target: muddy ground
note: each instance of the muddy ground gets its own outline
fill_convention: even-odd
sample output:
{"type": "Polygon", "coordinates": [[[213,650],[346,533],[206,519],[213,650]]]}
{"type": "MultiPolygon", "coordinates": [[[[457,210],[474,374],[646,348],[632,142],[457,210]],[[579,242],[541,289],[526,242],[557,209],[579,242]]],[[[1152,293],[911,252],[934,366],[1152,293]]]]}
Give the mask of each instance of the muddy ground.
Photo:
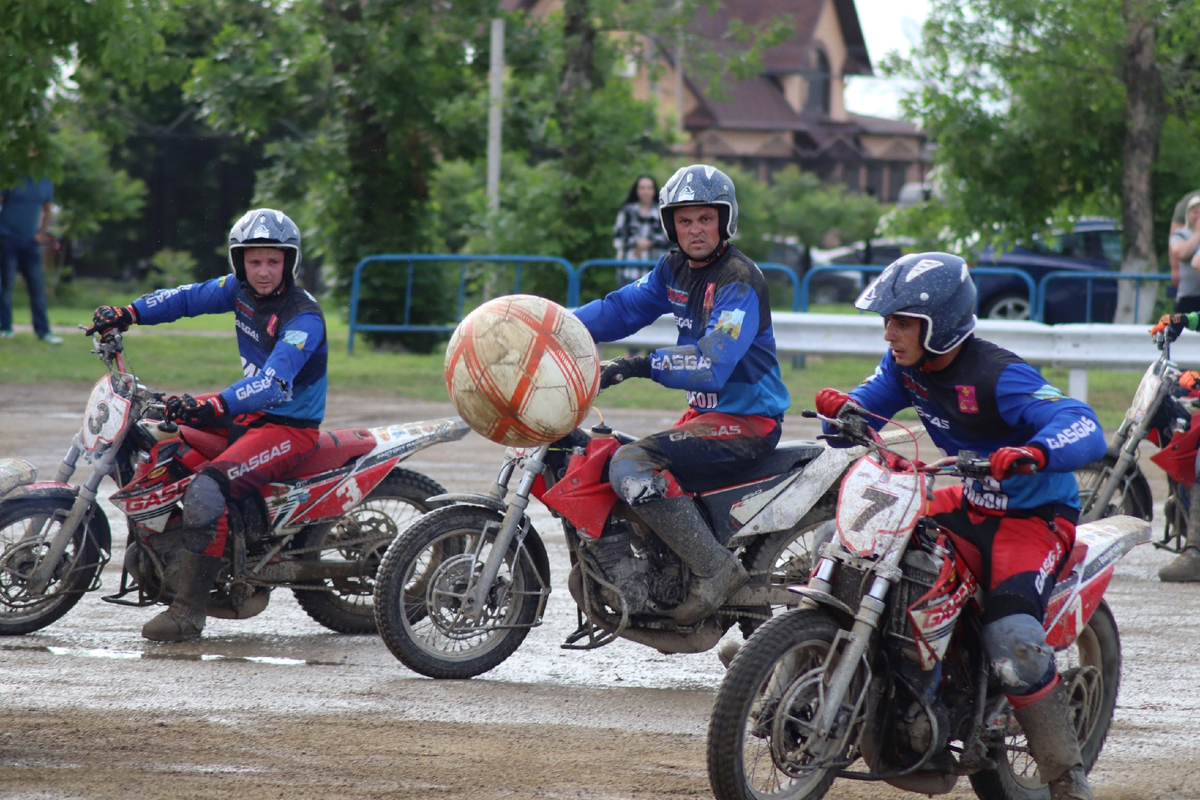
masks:
{"type": "MultiPolygon", "coordinates": [[[[548,543],[556,585],[543,626],[534,630],[514,656],[488,675],[469,681],[431,681],[404,669],[377,637],[334,635],[310,620],[288,594],[278,591],[264,614],[244,621],[211,620],[202,641],[166,646],[143,641],[137,631],[153,612],[112,606],[90,593],[64,619],[37,633],[0,642],[0,798],[525,798],[710,798],[704,755],[708,713],[723,671],[713,653],[668,657],[624,641],[591,653],[566,652],[557,646],[575,626],[575,610],[565,589],[566,549],[549,516],[538,506],[534,521],[548,543]]],[[[1153,573],[1170,557],[1147,546],[1123,560],[1108,595],[1122,635],[1124,667],[1116,718],[1093,779],[1097,799],[1200,798],[1200,631],[1195,612],[1200,587],[1159,584],[1153,573]]],[[[20,456],[36,463],[48,478],[79,423],[89,387],[68,384],[42,387],[0,387],[0,457],[20,456]]],[[[499,447],[472,437],[417,454],[406,466],[429,474],[454,491],[484,491],[499,464],[499,447]]],[[[383,424],[450,415],[451,406],[345,394],[331,397],[328,427],[383,424]]],[[[672,414],[613,412],[609,422],[633,433],[669,425],[672,414]]],[[[836,782],[829,798],[912,798],[890,787],[836,782]]],[[[785,439],[813,436],[803,421],[789,421],[785,439]]],[[[114,589],[120,572],[112,565],[105,572],[105,590],[114,589]]],[[[1160,503],[1165,491],[1159,471],[1148,465],[1160,503]]],[[[965,779],[950,797],[973,797],[965,779]]],[[[106,506],[115,528],[123,524],[111,506],[106,506]]]]}

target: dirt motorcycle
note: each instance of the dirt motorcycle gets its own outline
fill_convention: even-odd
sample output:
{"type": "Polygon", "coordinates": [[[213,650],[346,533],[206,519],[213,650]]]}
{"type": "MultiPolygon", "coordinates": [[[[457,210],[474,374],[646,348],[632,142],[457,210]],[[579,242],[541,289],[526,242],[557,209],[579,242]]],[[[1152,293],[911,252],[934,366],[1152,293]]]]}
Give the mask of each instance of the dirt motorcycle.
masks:
{"type": "MultiPolygon", "coordinates": [[[[837,777],[882,781],[917,794],[950,793],[960,775],[968,775],[977,795],[986,800],[1032,800],[1048,796],[1009,704],[983,653],[981,617],[983,594],[976,576],[984,574],[978,550],[921,515],[935,474],[943,473],[985,480],[990,474],[989,460],[966,451],[926,466],[903,458],[872,437],[863,417],[845,415],[830,421],[841,435],[870,448],[844,479],[836,513],[836,537],[824,546],[807,586],[793,587],[802,604],[762,625],[733,658],[718,692],[709,727],[707,770],[717,800],[780,798],[818,800],[837,777]]],[[[1075,547],[1058,570],[1046,617],[1047,641],[1055,648],[1058,670],[1069,689],[1072,718],[1087,770],[1095,763],[1111,724],[1120,676],[1120,645],[1115,621],[1103,597],[1118,559],[1134,546],[1149,540],[1150,524],[1134,517],[1117,516],[1078,527],[1075,547]]]]}
{"type": "Polygon", "coordinates": [[[1114,433],[1105,458],[1076,471],[1081,503],[1081,520],[1086,522],[1118,514],[1131,515],[1151,522],[1153,516],[1153,499],[1149,484],[1138,463],[1138,450],[1145,440],[1160,449],[1150,460],[1164,470],[1168,477],[1168,495],[1164,503],[1165,524],[1162,539],[1154,543],[1156,547],[1179,553],[1187,542],[1187,522],[1190,506],[1188,488],[1195,481],[1197,447],[1200,442],[1200,425],[1193,425],[1193,416],[1200,410],[1180,385],[1181,369],[1170,359],[1170,345],[1175,336],[1164,330],[1153,336],[1160,354],[1144,373],[1122,422],[1114,433]]]}
{"type": "Polygon", "coordinates": [[[752,577],[709,618],[689,626],[676,625],[669,613],[687,598],[692,575],[674,552],[613,492],[607,480],[607,463],[618,446],[636,439],[601,424],[588,431],[578,429],[555,443],[537,448],[509,449],[489,495],[457,494],[434,498],[446,505],[421,517],[387,549],[376,581],[375,607],[380,633],[392,653],[410,669],[434,678],[470,678],[496,667],[517,649],[531,628],[540,624],[552,584],[547,553],[525,512],[532,495],[562,520],[572,564],[568,587],[578,607],[578,627],[561,646],[566,649],[593,650],[623,637],[666,653],[689,653],[710,650],[734,623],[746,636],[778,609],[797,602],[785,587],[805,578],[813,563],[816,528],[834,516],[838,482],[863,450],[831,448],[814,441],[784,441],[765,459],[734,481],[721,478],[680,483],[695,498],[718,541],[736,553],[752,577]],[[522,474],[513,498],[505,500],[515,474],[522,474]]]}
{"type": "MultiPolygon", "coordinates": [[[[133,607],[171,603],[183,540],[180,500],[201,467],[227,447],[224,435],[163,421],[164,395],[141,385],[125,358],[121,333],[111,329],[96,339],[96,352],[110,372],[95,384],[82,423],[53,480],[39,483],[35,467],[17,459],[0,459],[0,635],[24,634],[48,626],[72,608],[84,593],[100,588],[100,573],[112,555],[110,524],[96,500],[101,481],[111,475],[121,488],[110,498],[128,517],[128,533],[119,590],[103,600],[133,607]],[[68,484],[81,457],[92,464],[93,472],[83,485],[68,484]]],[[[297,470],[251,495],[228,503],[229,528],[223,566],[210,597],[209,616],[242,619],[262,612],[273,588],[290,588],[306,614],[330,630],[348,633],[374,633],[373,580],[382,553],[409,519],[435,507],[429,498],[446,492],[435,480],[396,465],[417,451],[438,443],[461,439],[471,429],[457,417],[394,426],[321,431],[317,445],[297,470]]]]}

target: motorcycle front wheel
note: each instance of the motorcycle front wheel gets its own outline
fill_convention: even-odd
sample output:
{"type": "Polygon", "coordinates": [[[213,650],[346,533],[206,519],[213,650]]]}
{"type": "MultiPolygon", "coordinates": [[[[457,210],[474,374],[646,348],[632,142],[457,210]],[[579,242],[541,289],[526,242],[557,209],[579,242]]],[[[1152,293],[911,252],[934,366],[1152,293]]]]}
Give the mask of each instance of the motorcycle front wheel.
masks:
{"type": "Polygon", "coordinates": [[[1102,513],[1095,514],[1092,509],[1096,493],[1111,474],[1117,462],[1117,456],[1110,454],[1102,458],[1076,469],[1074,473],[1077,480],[1082,519],[1100,519],[1120,514],[1132,516],[1148,521],[1153,519],[1153,497],[1147,480],[1135,463],[1129,473],[1116,490],[1102,513]]]}
{"type": "Polygon", "coordinates": [[[102,513],[97,508],[86,530],[81,525],[70,540],[46,589],[38,595],[30,594],[27,587],[28,577],[44,557],[47,541],[53,537],[72,509],[72,501],[67,499],[6,503],[0,511],[0,635],[19,635],[42,629],[65,615],[91,587],[106,558],[102,558],[99,543],[107,538],[102,532],[103,523],[97,516],[102,513]],[[37,521],[42,523],[39,530],[33,530],[37,521]]]}
{"type": "MultiPolygon", "coordinates": [[[[1119,637],[1115,621],[1107,604],[1102,600],[1087,625],[1073,644],[1055,654],[1061,679],[1069,686],[1072,719],[1080,744],[1083,765],[1089,773],[1100,754],[1112,721],[1120,678],[1121,658],[1119,637]]],[[[1003,747],[993,749],[989,754],[997,763],[997,768],[970,775],[972,785],[980,800],[1049,800],[1049,789],[1041,779],[1026,745],[1024,734],[1014,727],[1015,734],[1006,737],[1003,747]]]]}
{"type": "Polygon", "coordinates": [[[419,473],[404,469],[394,469],[368,494],[367,498],[332,526],[312,526],[298,537],[297,546],[303,550],[302,559],[318,560],[322,558],[342,559],[361,562],[360,577],[324,580],[325,590],[293,589],[297,602],[313,620],[335,632],[351,634],[374,634],[377,630],[373,601],[376,575],[384,553],[395,538],[416,519],[433,508],[426,499],[447,492],[439,483],[419,473]]]}
{"type": "MultiPolygon", "coordinates": [[[[543,592],[542,582],[528,555],[518,551],[515,540],[506,553],[498,576],[488,591],[477,620],[467,613],[465,600],[473,578],[482,571],[503,518],[498,512],[475,506],[451,506],[432,511],[419,520],[390,546],[382,560],[376,581],[375,610],[379,631],[387,647],[405,666],[428,677],[458,679],[474,677],[495,668],[517,650],[535,621],[543,592]]],[[[537,536],[531,529],[526,536],[537,536]]]]}
{"type": "Polygon", "coordinates": [[[813,723],[821,713],[825,679],[824,664],[840,628],[830,618],[819,611],[797,608],[772,618],[756,630],[730,664],[717,695],[709,727],[707,758],[710,783],[717,800],[817,800],[825,795],[839,770],[820,766],[845,762],[846,753],[838,752],[838,744],[816,734],[813,723]]]}

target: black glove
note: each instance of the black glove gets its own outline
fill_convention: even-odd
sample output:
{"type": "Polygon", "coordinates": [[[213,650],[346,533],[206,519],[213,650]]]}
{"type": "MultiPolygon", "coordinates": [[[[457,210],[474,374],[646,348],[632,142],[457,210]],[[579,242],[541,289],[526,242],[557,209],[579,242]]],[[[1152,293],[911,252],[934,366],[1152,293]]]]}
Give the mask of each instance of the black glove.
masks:
{"type": "Polygon", "coordinates": [[[114,328],[123,332],[138,321],[135,309],[131,306],[122,307],[110,306],[101,306],[96,309],[93,316],[93,325],[84,332],[90,336],[114,328]]]}
{"type": "Polygon", "coordinates": [[[212,427],[217,418],[225,415],[226,411],[219,395],[203,401],[199,401],[187,394],[180,397],[172,396],[166,400],[166,416],[168,421],[173,421],[192,427],[212,427]]]}
{"type": "Polygon", "coordinates": [[[600,389],[605,389],[612,385],[618,384],[631,377],[650,378],[651,374],[650,358],[646,356],[636,356],[634,357],[620,357],[602,362],[600,366],[600,389]]]}

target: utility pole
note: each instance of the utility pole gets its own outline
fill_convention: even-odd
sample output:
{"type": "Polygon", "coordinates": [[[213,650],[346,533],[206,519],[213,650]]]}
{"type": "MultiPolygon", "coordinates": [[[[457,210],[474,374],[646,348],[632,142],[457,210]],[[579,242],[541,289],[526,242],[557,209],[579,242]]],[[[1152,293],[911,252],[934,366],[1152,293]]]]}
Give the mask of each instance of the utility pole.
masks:
{"type": "Polygon", "coordinates": [[[501,155],[502,109],[502,86],[504,67],[504,44],[505,24],[503,18],[494,18],[491,23],[490,93],[489,100],[488,127],[487,172],[487,194],[489,210],[494,214],[499,208],[500,167],[501,155]]]}

